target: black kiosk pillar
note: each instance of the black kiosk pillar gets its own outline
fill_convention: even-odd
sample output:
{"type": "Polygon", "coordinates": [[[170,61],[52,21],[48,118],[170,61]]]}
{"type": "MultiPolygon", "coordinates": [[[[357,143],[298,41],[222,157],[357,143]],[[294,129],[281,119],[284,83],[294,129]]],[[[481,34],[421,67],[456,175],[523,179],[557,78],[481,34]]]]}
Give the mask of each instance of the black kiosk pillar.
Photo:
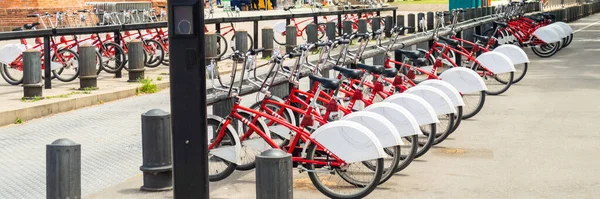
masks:
{"type": "Polygon", "coordinates": [[[206,89],[205,71],[203,2],[196,0],[168,0],[168,22],[170,58],[170,85],[172,125],[174,188],[174,195],[175,199],[192,198],[209,198],[209,184],[208,177],[206,119],[207,115],[206,100],[206,89]]]}

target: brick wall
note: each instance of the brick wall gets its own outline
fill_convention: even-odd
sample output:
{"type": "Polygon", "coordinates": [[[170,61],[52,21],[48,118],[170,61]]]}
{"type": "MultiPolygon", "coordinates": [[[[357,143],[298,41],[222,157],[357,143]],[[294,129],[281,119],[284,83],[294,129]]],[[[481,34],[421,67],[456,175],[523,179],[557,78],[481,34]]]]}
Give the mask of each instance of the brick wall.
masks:
{"type": "MultiPolygon", "coordinates": [[[[16,27],[22,26],[23,24],[35,22],[39,19],[35,18],[29,18],[25,16],[29,14],[50,12],[67,11],[74,11],[86,8],[90,9],[92,8],[85,5],[86,2],[115,2],[138,1],[140,0],[0,0],[0,31],[9,31],[16,27]]],[[[166,0],[151,0],[153,8],[154,7],[166,5],[166,0]]]]}

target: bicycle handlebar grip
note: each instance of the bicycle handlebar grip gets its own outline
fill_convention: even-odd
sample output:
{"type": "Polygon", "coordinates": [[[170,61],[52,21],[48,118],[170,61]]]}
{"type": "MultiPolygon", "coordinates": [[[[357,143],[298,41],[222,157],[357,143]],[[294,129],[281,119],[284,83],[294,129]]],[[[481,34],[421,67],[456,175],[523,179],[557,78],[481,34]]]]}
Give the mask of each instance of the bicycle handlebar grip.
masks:
{"type": "Polygon", "coordinates": [[[292,53],[288,53],[289,58],[293,58],[298,57],[302,55],[302,53],[290,52],[292,53]]]}
{"type": "Polygon", "coordinates": [[[331,41],[327,41],[325,42],[321,42],[314,44],[318,47],[329,46],[333,43],[331,41]]]}
{"type": "Polygon", "coordinates": [[[350,42],[350,40],[348,39],[340,39],[339,42],[339,44],[349,44],[350,42]]]}
{"type": "Polygon", "coordinates": [[[86,9],[83,10],[79,10],[76,12],[84,12],[84,13],[89,11],[86,9]]]}
{"type": "Polygon", "coordinates": [[[40,15],[38,14],[28,14],[27,17],[37,17],[40,15]]]}
{"type": "Polygon", "coordinates": [[[166,6],[157,6],[160,8],[166,8],[166,6]]]}

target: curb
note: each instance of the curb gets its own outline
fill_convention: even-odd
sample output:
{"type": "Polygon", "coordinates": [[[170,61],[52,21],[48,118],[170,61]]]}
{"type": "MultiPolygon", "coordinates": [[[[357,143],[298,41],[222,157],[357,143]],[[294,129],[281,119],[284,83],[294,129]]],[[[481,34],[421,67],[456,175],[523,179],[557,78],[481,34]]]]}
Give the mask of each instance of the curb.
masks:
{"type": "MultiPolygon", "coordinates": [[[[75,110],[86,107],[126,98],[136,96],[136,91],[138,87],[136,87],[108,93],[94,94],[93,93],[82,97],[70,98],[50,103],[15,110],[11,110],[3,112],[0,112],[0,127],[12,124],[19,118],[25,122],[31,120],[59,113],[75,110]]],[[[156,83],[157,87],[162,90],[171,86],[169,81],[156,83]]]]}

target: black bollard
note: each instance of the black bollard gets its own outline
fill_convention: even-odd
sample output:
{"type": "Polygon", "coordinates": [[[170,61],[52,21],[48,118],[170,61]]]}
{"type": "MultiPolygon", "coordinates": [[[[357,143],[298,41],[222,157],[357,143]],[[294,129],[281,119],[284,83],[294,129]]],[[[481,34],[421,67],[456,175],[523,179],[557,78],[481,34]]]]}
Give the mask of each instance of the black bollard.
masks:
{"type": "Polygon", "coordinates": [[[141,115],[142,121],[142,138],[143,164],[140,168],[143,173],[144,183],[140,190],[149,191],[159,191],[170,190],[173,188],[172,175],[172,170],[171,123],[171,117],[169,113],[159,109],[153,109],[141,115]]]}
{"type": "Polygon", "coordinates": [[[293,199],[293,186],[292,163],[291,155],[279,149],[269,149],[256,156],[256,198],[265,199],[293,199]]]}
{"type": "Polygon", "coordinates": [[[46,145],[46,199],[76,199],[81,198],[81,145],[74,142],[68,139],[59,139],[48,145],[46,145]]]}

